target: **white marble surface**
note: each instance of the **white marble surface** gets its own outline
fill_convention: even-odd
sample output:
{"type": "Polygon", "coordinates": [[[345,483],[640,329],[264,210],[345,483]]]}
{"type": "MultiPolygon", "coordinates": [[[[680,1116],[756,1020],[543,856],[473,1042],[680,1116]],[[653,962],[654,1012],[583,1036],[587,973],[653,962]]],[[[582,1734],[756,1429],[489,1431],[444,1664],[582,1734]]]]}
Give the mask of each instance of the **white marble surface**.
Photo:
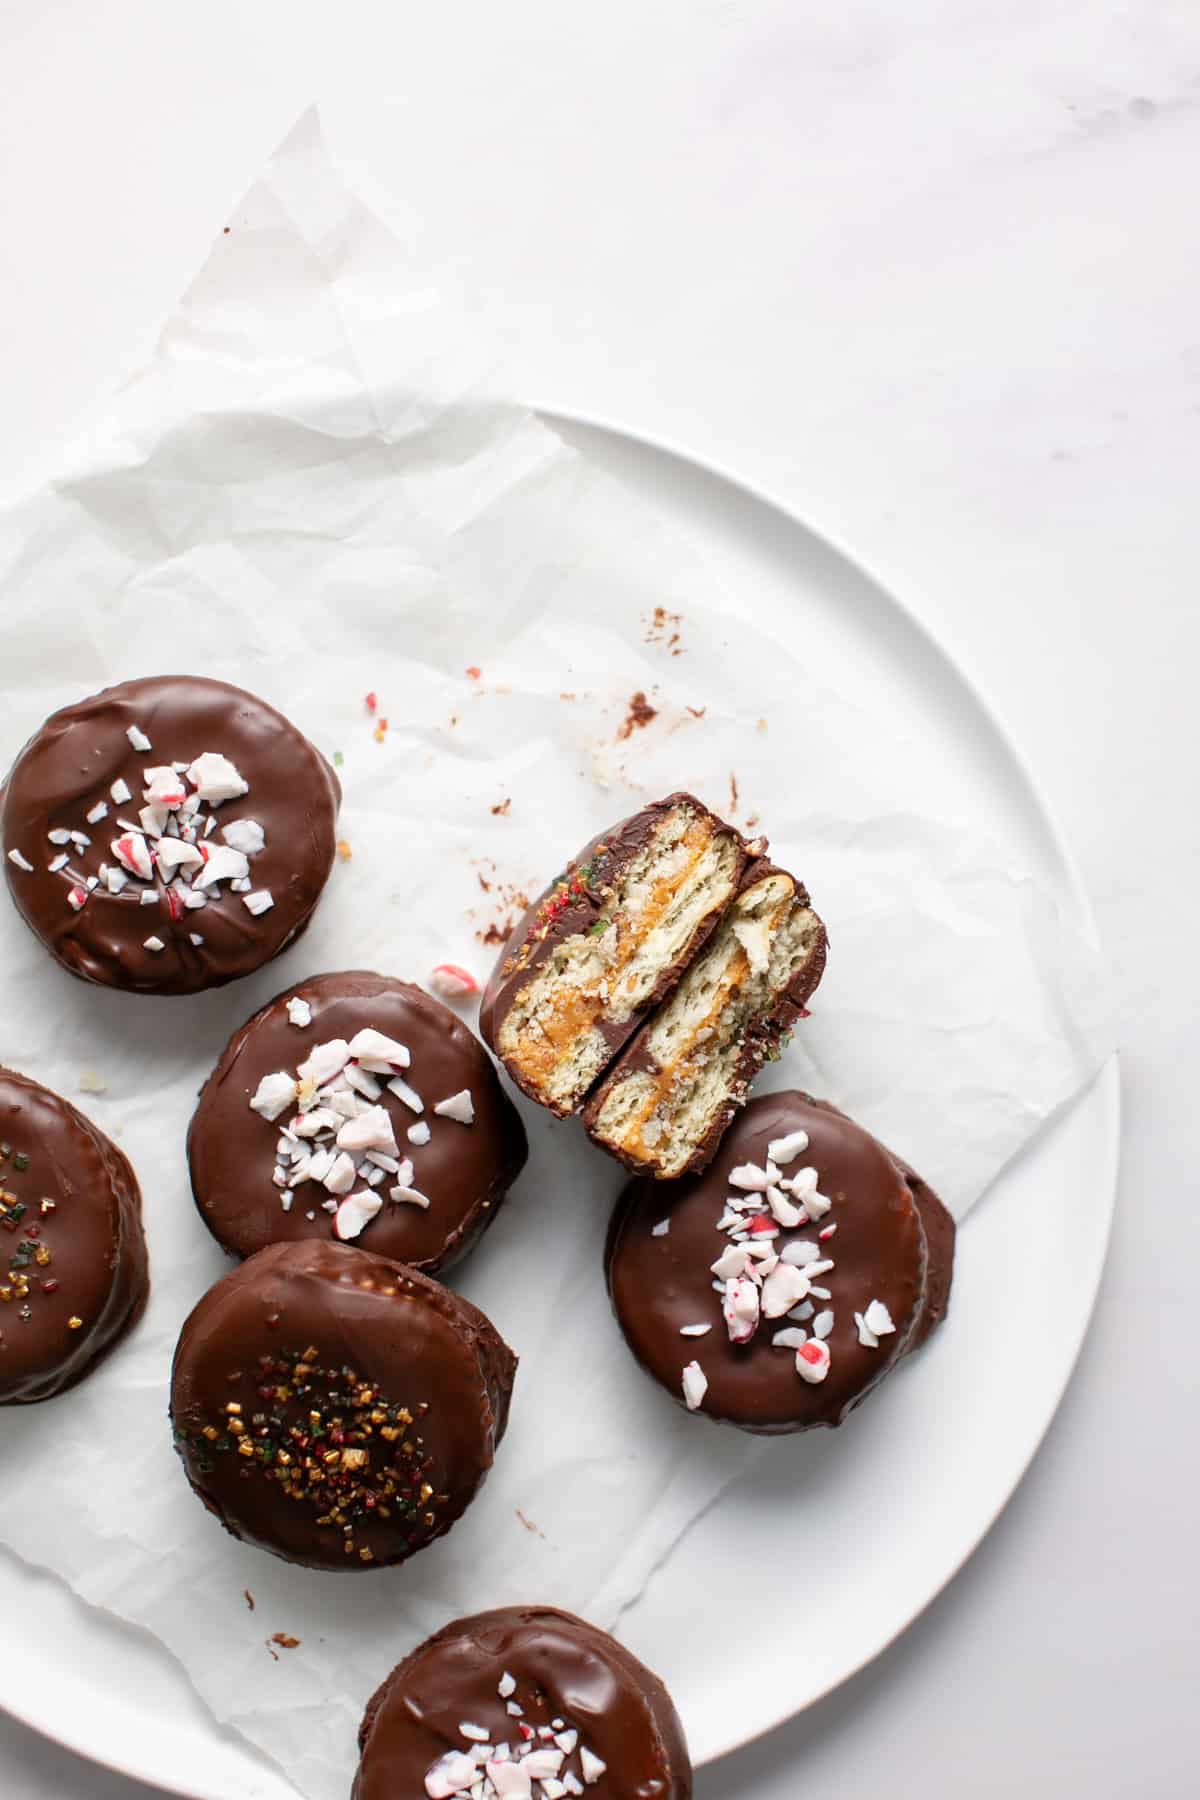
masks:
{"type": "MultiPolygon", "coordinates": [[[[28,479],[117,371],[141,351],[241,188],[305,103],[320,97],[332,145],[381,204],[412,208],[432,260],[473,293],[524,397],[668,439],[774,492],[867,563],[929,622],[996,707],[1057,810],[1089,881],[1120,984],[1127,1114],[1121,1205],[1102,1300],[1071,1391],[1031,1473],[980,1553],[922,1620],[872,1668],[804,1718],[698,1779],[698,1800],[952,1797],[1182,1795],[1200,1781],[1194,1706],[1195,1209],[1200,783],[1197,779],[1200,345],[1195,171],[1200,157],[1200,9],[1193,0],[846,0],[610,0],[602,7],[527,0],[496,4],[242,0],[0,0],[0,488],[28,479]]],[[[131,1800],[147,1791],[91,1768],[0,1717],[0,1791],[16,1800],[131,1800]]]]}

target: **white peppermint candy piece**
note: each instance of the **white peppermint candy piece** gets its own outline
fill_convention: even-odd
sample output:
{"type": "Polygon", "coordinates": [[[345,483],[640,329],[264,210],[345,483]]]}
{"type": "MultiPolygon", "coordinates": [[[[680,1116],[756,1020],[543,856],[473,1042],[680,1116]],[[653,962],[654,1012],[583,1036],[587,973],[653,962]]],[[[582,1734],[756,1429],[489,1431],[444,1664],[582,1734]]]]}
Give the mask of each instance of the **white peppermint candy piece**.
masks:
{"type": "Polygon", "coordinates": [[[478,1766],[473,1757],[464,1752],[450,1751],[441,1757],[427,1772],[425,1778],[425,1790],[428,1800],[449,1800],[470,1788],[478,1778],[478,1766]]]}
{"type": "Polygon", "coordinates": [[[812,1326],[813,1334],[819,1339],[827,1339],[831,1333],[835,1322],[834,1313],[828,1308],[817,1313],[812,1319],[812,1326]]]}
{"type": "Polygon", "coordinates": [[[420,1095],[408,1083],[398,1076],[390,1080],[387,1085],[390,1091],[398,1097],[406,1107],[418,1114],[424,1112],[424,1103],[420,1095]]]}
{"type": "Polygon", "coordinates": [[[119,778],[110,785],[110,796],[116,804],[126,804],[132,797],[132,791],[124,778],[119,778]]]}
{"type": "Polygon", "coordinates": [[[246,877],[249,865],[246,856],[241,852],[219,844],[210,844],[205,846],[203,870],[195,879],[195,886],[201,889],[209,887],[217,882],[240,879],[246,877]]]}
{"type": "Polygon", "coordinates": [[[810,1286],[808,1278],[801,1270],[789,1264],[781,1263],[765,1278],[762,1295],[762,1313],[767,1318],[781,1318],[808,1295],[810,1286]]]}
{"type": "Polygon", "coordinates": [[[130,725],[126,730],[127,737],[132,747],[140,753],[149,752],[152,748],[151,740],[137,725],[130,725]]]}
{"type": "Polygon", "coordinates": [[[470,1089],[465,1089],[436,1104],[433,1109],[436,1115],[447,1118],[468,1126],[473,1124],[475,1115],[472,1096],[470,1089]]]}
{"type": "Polygon", "coordinates": [[[607,1764],[585,1746],[580,1749],[581,1769],[584,1781],[588,1785],[594,1785],[607,1770],[607,1764]]]}
{"type": "Polygon", "coordinates": [[[309,1111],[298,1115],[291,1123],[289,1128],[298,1138],[314,1138],[327,1131],[337,1130],[342,1122],[339,1114],[330,1108],[316,1107],[309,1111]]]}
{"type": "Polygon", "coordinates": [[[805,1219],[805,1210],[790,1202],[779,1188],[773,1185],[766,1190],[767,1203],[774,1218],[785,1228],[795,1228],[805,1219]]]}
{"type": "Polygon", "coordinates": [[[342,1071],[349,1059],[350,1053],[346,1040],[334,1039],[314,1046],[305,1062],[299,1066],[298,1073],[300,1080],[305,1083],[311,1082],[315,1087],[323,1087],[342,1071]]]}
{"type": "Polygon", "coordinates": [[[239,819],[222,828],[221,835],[228,846],[248,856],[258,854],[265,846],[265,833],[261,823],[251,819],[239,819]]]}
{"type": "Polygon", "coordinates": [[[337,1209],[334,1220],[334,1230],[339,1239],[346,1241],[357,1237],[368,1223],[378,1214],[383,1204],[382,1197],[369,1189],[365,1189],[342,1200],[337,1209]]]}
{"type": "Polygon", "coordinates": [[[389,1197],[394,1203],[415,1205],[424,1210],[428,1210],[430,1206],[429,1198],[408,1184],[398,1184],[390,1189],[389,1197]]]}
{"type": "Polygon", "coordinates": [[[485,1770],[494,1790],[498,1800],[529,1800],[532,1793],[531,1777],[521,1762],[491,1760],[485,1764],[485,1770]]]}
{"type": "Polygon", "coordinates": [[[385,1108],[376,1105],[367,1107],[355,1118],[344,1122],[337,1134],[338,1149],[349,1152],[362,1152],[374,1149],[395,1155],[397,1148],[391,1118],[385,1108]]]}
{"type": "Polygon", "coordinates": [[[817,1338],[810,1338],[797,1349],[796,1356],[797,1373],[809,1384],[817,1384],[825,1380],[828,1373],[831,1359],[829,1348],[824,1340],[817,1338]]]}
{"type": "Polygon", "coordinates": [[[522,1766],[532,1779],[540,1779],[557,1776],[565,1759],[562,1752],[556,1749],[539,1748],[522,1759],[522,1766]]]}
{"type": "Polygon", "coordinates": [[[197,847],[181,839],[172,837],[161,837],[156,842],[154,854],[160,869],[168,878],[178,869],[195,867],[203,864],[204,858],[197,847]]]}
{"type": "Polygon", "coordinates": [[[818,1245],[809,1240],[795,1240],[784,1247],[780,1254],[782,1262],[801,1267],[820,1261],[820,1250],[818,1245]]]}
{"type": "Polygon", "coordinates": [[[807,1334],[804,1328],[799,1326],[793,1326],[775,1332],[772,1337],[772,1346],[796,1349],[806,1341],[807,1334]]]}
{"type": "Polygon", "coordinates": [[[751,1162],[734,1168],[728,1176],[729,1184],[737,1189],[752,1191],[764,1191],[770,1184],[767,1171],[751,1162]]]}
{"type": "Polygon", "coordinates": [[[8,851],[9,860],[16,866],[26,872],[33,872],[34,866],[19,849],[14,848],[8,851]]]}
{"type": "MultiPolygon", "coordinates": [[[[258,916],[273,908],[274,900],[272,892],[264,889],[243,893],[243,904],[252,915],[258,916]]],[[[235,881],[232,886],[240,891],[243,884],[235,881]]]]}
{"type": "Polygon", "coordinates": [[[357,1171],[353,1159],[344,1152],[337,1155],[321,1183],[329,1193],[340,1195],[348,1194],[355,1181],[357,1171]]]}
{"type": "Polygon", "coordinates": [[[897,1329],[886,1305],[877,1299],[873,1299],[866,1308],[863,1317],[868,1329],[879,1336],[890,1334],[897,1329]]]}
{"type": "Polygon", "coordinates": [[[754,1282],[746,1278],[735,1277],[726,1284],[722,1308],[730,1340],[736,1343],[748,1342],[754,1335],[758,1325],[760,1312],[759,1290],[754,1282]]]}
{"type": "Polygon", "coordinates": [[[159,809],[174,810],[182,805],[188,796],[182,777],[169,765],[148,768],[145,773],[145,797],[148,804],[159,809]]]}
{"type": "Polygon", "coordinates": [[[787,1164],[806,1151],[809,1145],[809,1135],[802,1129],[798,1129],[768,1143],[768,1157],[779,1165],[787,1164]]]}
{"type": "Polygon", "coordinates": [[[143,880],[150,880],[153,876],[153,865],[148,844],[143,836],[132,832],[111,841],[111,853],[127,871],[143,880]]]}
{"type": "Polygon", "coordinates": [[[809,1196],[816,1191],[819,1179],[818,1171],[810,1166],[804,1166],[790,1177],[782,1180],[780,1185],[795,1197],[800,1204],[806,1206],[809,1196]]]}
{"type": "Polygon", "coordinates": [[[297,1087],[295,1079],[285,1072],[281,1071],[266,1075],[262,1078],[253,1097],[249,1103],[251,1108],[269,1121],[273,1121],[295,1102],[297,1087]]]}
{"type": "Polygon", "coordinates": [[[804,1204],[807,1211],[812,1219],[818,1220],[826,1215],[831,1209],[833,1204],[832,1200],[819,1192],[815,1190],[806,1197],[804,1204]]]}
{"type": "Polygon", "coordinates": [[[685,1366],[682,1372],[682,1390],[687,1410],[698,1410],[708,1389],[708,1380],[698,1362],[692,1361],[685,1366]]]}
{"type": "Polygon", "coordinates": [[[723,1281],[744,1275],[750,1260],[747,1250],[738,1245],[730,1245],[711,1266],[711,1272],[723,1281]]]}
{"type": "Polygon", "coordinates": [[[408,1128],[406,1134],[407,1140],[417,1146],[425,1145],[430,1141],[431,1131],[427,1121],[421,1120],[408,1128]]]}
{"type": "Polygon", "coordinates": [[[406,1046],[374,1029],[366,1028],[357,1032],[349,1043],[349,1054],[356,1059],[368,1059],[381,1062],[391,1067],[408,1068],[412,1058],[406,1046]]]}
{"type": "Polygon", "coordinates": [[[877,1348],[879,1344],[879,1339],[866,1323],[862,1313],[855,1312],[854,1317],[858,1335],[858,1340],[864,1347],[877,1348]]]}
{"type": "Polygon", "coordinates": [[[294,1027],[305,1028],[311,1024],[312,1018],[311,1005],[301,997],[294,996],[286,1002],[286,1009],[289,1021],[294,1027]]]}
{"type": "Polygon", "coordinates": [[[508,1671],[504,1671],[497,1687],[498,1696],[502,1699],[508,1699],[516,1690],[516,1680],[508,1671]]]}
{"type": "Polygon", "coordinates": [[[194,786],[200,799],[213,806],[243,795],[249,791],[249,787],[233,763],[221,754],[206,751],[193,762],[186,771],[187,778],[194,786]]]}

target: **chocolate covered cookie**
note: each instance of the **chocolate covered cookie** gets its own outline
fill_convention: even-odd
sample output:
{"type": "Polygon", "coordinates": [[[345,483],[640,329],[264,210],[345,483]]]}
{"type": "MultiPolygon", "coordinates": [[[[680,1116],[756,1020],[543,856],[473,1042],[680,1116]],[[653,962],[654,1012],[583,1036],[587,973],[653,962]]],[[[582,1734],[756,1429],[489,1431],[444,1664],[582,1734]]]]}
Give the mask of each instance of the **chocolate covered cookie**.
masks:
{"type": "Polygon", "coordinates": [[[706,944],[693,959],[673,991],[646,1022],[584,1109],[584,1125],[595,1142],[632,1168],[666,1180],[705,1167],[764,1061],[775,1058],[822,976],[826,955],[826,933],[801,883],[760,856],[746,868],[737,893],[706,944]]]}
{"type": "Polygon", "coordinates": [[[171,1410],[175,1441],[191,1486],[230,1533],[289,1561],[320,1569],[353,1569],[399,1563],[447,1532],[469,1505],[489,1471],[506,1424],[516,1359],[482,1312],[415,1270],[344,1244],[313,1242],[273,1245],[250,1258],[209,1290],[183,1325],[172,1369],[171,1410]]]}
{"type": "Polygon", "coordinates": [[[612,1637],[571,1614],[547,1608],[509,1607],[457,1620],[423,1643],[397,1666],[370,1701],[360,1731],[361,1760],[351,1800],[397,1800],[398,1795],[444,1800],[460,1794],[474,1800],[562,1800],[566,1796],[594,1796],[594,1800],[691,1800],[692,1771],[681,1723],[664,1684],[612,1637]]]}
{"type": "Polygon", "coordinates": [[[748,852],[738,833],[689,794],[678,793],[645,808],[590,842],[522,918],[502,951],[484,995],[480,1019],[481,1033],[523,1091],[561,1117],[573,1112],[712,931],[738,885],[748,852]]]}
{"type": "Polygon", "coordinates": [[[332,867],[340,787],[332,767],[276,709],[234,686],[194,676],[132,680],[53,714],[19,754],[3,791],[0,824],[9,889],[24,920],[66,970],[90,982],[148,993],[181,994],[218,986],[250,973],[281,952],[307,925],[332,867]]]}
{"type": "Polygon", "coordinates": [[[43,1401],[77,1384],[110,1351],[139,1318],[148,1296],[149,1280],[139,1189],[131,1165],[114,1144],[67,1101],[23,1075],[0,1069],[0,1404],[43,1401]]]}
{"type": "Polygon", "coordinates": [[[202,1091],[187,1142],[192,1188],[202,1218],[225,1249],[245,1257],[274,1242],[335,1237],[432,1273],[459,1259],[487,1227],[526,1160],[525,1130],[481,1044],[449,1009],[409,983],[358,970],[303,981],[265,1006],[234,1034],[202,1091]]]}
{"type": "Polygon", "coordinates": [[[645,1369],[682,1405],[754,1433],[777,1434],[839,1424],[907,1351],[921,1342],[946,1312],[952,1271],[954,1222],[934,1193],[868,1133],[829,1105],[792,1091],[760,1096],[743,1111],[705,1172],[666,1186],[644,1177],[631,1183],[617,1204],[608,1240],[607,1275],[614,1311],[629,1345],[645,1369]]]}

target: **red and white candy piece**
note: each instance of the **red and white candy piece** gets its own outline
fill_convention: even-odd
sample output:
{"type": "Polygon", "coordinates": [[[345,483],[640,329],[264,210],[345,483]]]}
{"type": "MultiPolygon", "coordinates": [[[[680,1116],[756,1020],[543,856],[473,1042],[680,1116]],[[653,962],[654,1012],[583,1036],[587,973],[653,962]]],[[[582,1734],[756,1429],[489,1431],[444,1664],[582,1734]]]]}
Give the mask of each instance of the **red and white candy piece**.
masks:
{"type": "Polygon", "coordinates": [[[425,1778],[425,1790],[428,1800],[451,1800],[455,1796],[468,1790],[478,1780],[479,1770],[474,1758],[466,1753],[455,1750],[445,1753],[427,1772],[425,1778]]]}
{"type": "Polygon", "coordinates": [[[187,798],[187,790],[182,777],[172,766],[167,766],[147,768],[145,780],[145,798],[148,804],[158,809],[170,811],[181,807],[187,798]]]}
{"type": "Polygon", "coordinates": [[[817,1384],[824,1381],[828,1373],[831,1357],[828,1345],[823,1339],[810,1338],[796,1350],[796,1363],[797,1371],[803,1380],[810,1384],[817,1384]]]}
{"type": "Polygon", "coordinates": [[[478,992],[478,984],[472,974],[462,966],[450,963],[441,963],[432,970],[429,977],[429,985],[436,994],[445,999],[454,1000],[465,998],[478,992]]]}
{"type": "Polygon", "coordinates": [[[759,1289],[753,1281],[745,1277],[735,1277],[727,1282],[723,1298],[722,1309],[730,1340],[735,1343],[746,1343],[753,1337],[759,1323],[760,1309],[759,1289]]]}
{"type": "Polygon", "coordinates": [[[111,851],[119,863],[130,873],[147,882],[153,878],[153,863],[150,850],[146,840],[143,836],[132,832],[111,841],[111,851]]]}

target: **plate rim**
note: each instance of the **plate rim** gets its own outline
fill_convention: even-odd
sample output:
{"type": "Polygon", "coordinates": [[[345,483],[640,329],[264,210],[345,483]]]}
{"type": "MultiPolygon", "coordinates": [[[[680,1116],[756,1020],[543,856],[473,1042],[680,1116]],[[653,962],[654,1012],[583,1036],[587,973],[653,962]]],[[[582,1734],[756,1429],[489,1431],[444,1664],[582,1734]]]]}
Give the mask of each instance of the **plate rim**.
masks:
{"type": "MultiPolygon", "coordinates": [[[[591,414],[529,400],[524,406],[553,430],[584,429],[662,456],[729,489],[748,502],[768,510],[850,571],[858,583],[898,617],[942,675],[958,685],[1016,778],[1023,805],[1037,821],[1085,934],[1096,948],[1102,948],[1095,914],[1083,878],[1054,808],[978,684],[909,602],[829,533],[807,521],[791,502],[666,436],[591,414]]],[[[696,1767],[708,1767],[758,1741],[832,1694],[867,1667],[919,1619],[974,1555],[1023,1481],[1046,1436],[1072,1378],[1097,1303],[1110,1244],[1117,1196],[1122,1116],[1119,1058],[1115,1050],[1072,1107],[1093,1106],[1105,1138],[1101,1154],[1104,1215],[1087,1278],[1090,1290],[1056,1384],[1048,1392],[1024,1456],[1007,1487],[935,1587],[905,1620],[881,1633],[864,1654],[818,1694],[759,1723],[713,1748],[696,1767]]],[[[125,1748],[120,1757],[90,1748],[63,1728],[61,1714],[6,1696],[2,1710],[38,1734],[83,1760],[185,1800],[215,1800],[212,1786],[194,1786],[176,1774],[164,1777],[159,1758],[142,1759],[125,1748]]],[[[209,1714],[211,1725],[230,1752],[258,1762],[273,1781],[292,1787],[285,1773],[268,1756],[209,1714]]],[[[90,1606],[51,1570],[44,1570],[78,1603],[104,1616],[106,1608],[90,1606]]],[[[156,1647],[182,1669],[166,1645],[156,1647]]]]}

